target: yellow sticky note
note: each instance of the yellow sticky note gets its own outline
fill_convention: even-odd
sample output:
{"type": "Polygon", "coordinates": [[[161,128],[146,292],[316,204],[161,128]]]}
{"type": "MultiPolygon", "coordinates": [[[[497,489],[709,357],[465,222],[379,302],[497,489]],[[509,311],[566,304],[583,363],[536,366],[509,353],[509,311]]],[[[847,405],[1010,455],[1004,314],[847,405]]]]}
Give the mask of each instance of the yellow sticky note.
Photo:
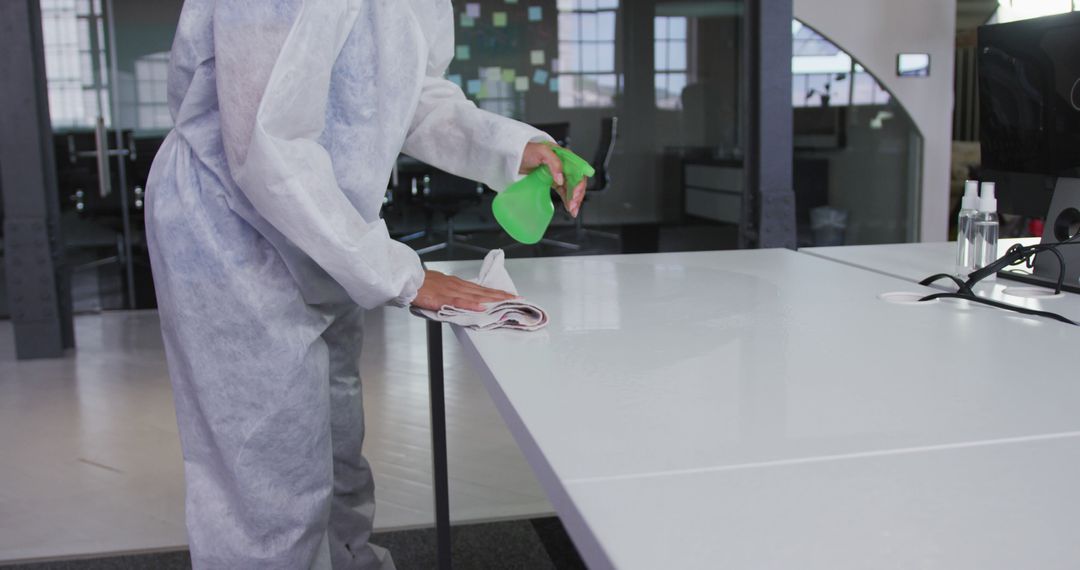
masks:
{"type": "Polygon", "coordinates": [[[508,17],[506,12],[494,12],[493,15],[493,25],[496,27],[507,27],[508,17]]]}
{"type": "Polygon", "coordinates": [[[542,50],[531,50],[531,64],[539,66],[544,64],[546,59],[545,52],[542,50]]]}
{"type": "Polygon", "coordinates": [[[514,83],[517,77],[515,69],[504,69],[502,72],[502,78],[503,82],[508,83],[514,83]]]}
{"type": "Polygon", "coordinates": [[[517,92],[525,92],[529,90],[530,82],[529,78],[524,76],[516,77],[515,87],[517,92]]]}

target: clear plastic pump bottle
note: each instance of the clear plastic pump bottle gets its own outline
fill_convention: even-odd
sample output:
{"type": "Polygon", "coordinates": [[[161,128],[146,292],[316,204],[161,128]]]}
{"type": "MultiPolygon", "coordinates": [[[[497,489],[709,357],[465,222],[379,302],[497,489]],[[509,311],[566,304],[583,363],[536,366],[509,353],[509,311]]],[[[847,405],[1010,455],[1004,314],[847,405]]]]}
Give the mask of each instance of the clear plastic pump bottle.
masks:
{"type": "MultiPolygon", "coordinates": [[[[995,193],[995,184],[991,182],[982,183],[982,189],[979,201],[978,212],[974,222],[976,269],[988,266],[997,260],[997,245],[999,233],[999,221],[997,211],[997,201],[995,193]]],[[[985,279],[992,282],[997,276],[991,275],[985,279]]]]}
{"type": "Polygon", "coordinates": [[[978,214],[979,196],[979,182],[974,180],[968,180],[965,184],[965,190],[958,219],[957,246],[958,247],[955,276],[965,279],[975,268],[975,230],[974,221],[978,214]]]}

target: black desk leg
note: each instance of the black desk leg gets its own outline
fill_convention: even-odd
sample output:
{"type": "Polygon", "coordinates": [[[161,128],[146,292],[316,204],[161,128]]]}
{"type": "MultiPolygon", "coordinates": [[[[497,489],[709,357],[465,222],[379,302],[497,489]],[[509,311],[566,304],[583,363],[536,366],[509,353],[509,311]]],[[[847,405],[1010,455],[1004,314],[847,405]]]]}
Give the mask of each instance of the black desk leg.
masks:
{"type": "Polygon", "coordinates": [[[428,320],[427,329],[428,357],[429,364],[430,416],[432,438],[433,482],[435,505],[437,560],[439,570],[449,570],[451,566],[451,547],[449,510],[447,450],[442,333],[442,323],[428,320]]]}

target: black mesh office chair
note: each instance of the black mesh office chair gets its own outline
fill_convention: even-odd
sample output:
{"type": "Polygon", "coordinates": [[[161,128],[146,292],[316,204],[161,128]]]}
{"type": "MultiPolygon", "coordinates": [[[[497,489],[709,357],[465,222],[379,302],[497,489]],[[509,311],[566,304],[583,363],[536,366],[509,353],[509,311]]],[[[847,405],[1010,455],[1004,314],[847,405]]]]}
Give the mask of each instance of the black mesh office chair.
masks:
{"type": "Polygon", "coordinates": [[[435,170],[419,179],[414,179],[413,199],[424,210],[427,217],[427,229],[404,237],[398,241],[407,242],[439,235],[443,235],[443,241],[417,250],[420,256],[444,250],[451,257],[458,248],[483,254],[488,253],[488,249],[467,242],[467,237],[456,234],[455,218],[463,210],[471,206],[481,203],[484,190],[482,184],[441,171],[435,170]],[[441,213],[446,219],[446,231],[441,234],[431,229],[435,213],[441,213]]]}
{"type": "MultiPolygon", "coordinates": [[[[607,117],[602,119],[600,137],[596,152],[591,163],[595,170],[595,175],[590,179],[586,195],[586,203],[590,197],[608,189],[611,183],[610,166],[618,136],[618,117],[607,117]]],[[[591,237],[598,237],[610,239],[619,239],[619,235],[612,233],[589,229],[585,225],[584,219],[587,208],[582,207],[576,220],[572,236],[563,235],[551,241],[562,243],[568,243],[564,240],[571,239],[578,248],[591,237]]]]}
{"type": "MultiPolygon", "coordinates": [[[[560,122],[558,123],[546,123],[532,124],[532,126],[544,132],[553,138],[558,145],[566,148],[570,148],[571,143],[569,122],[560,122]]],[[[565,249],[572,251],[577,251],[581,249],[580,245],[550,238],[542,238],[538,245],[543,245],[565,249]]],[[[503,249],[510,250],[520,248],[524,244],[513,244],[503,249]]],[[[561,200],[553,190],[552,197],[554,202],[559,203],[561,200]]]]}
{"type": "MultiPolygon", "coordinates": [[[[598,147],[591,163],[596,172],[589,182],[586,195],[586,202],[592,193],[605,191],[610,186],[610,165],[618,134],[618,117],[608,117],[601,120],[601,131],[598,147]]],[[[584,226],[584,208],[575,220],[572,234],[562,234],[549,238],[543,238],[538,244],[574,251],[580,251],[584,242],[591,236],[612,239],[621,238],[616,234],[589,229],[584,226]]],[[[533,126],[548,133],[562,146],[569,146],[569,123],[556,123],[533,126]]],[[[503,248],[509,251],[523,246],[523,244],[513,244],[503,248]]],[[[558,203],[562,202],[553,191],[553,199],[558,203]]]]}
{"type": "Polygon", "coordinates": [[[556,143],[560,146],[569,148],[570,144],[570,122],[560,122],[558,123],[540,123],[530,125],[535,128],[546,133],[554,139],[556,143]]]}

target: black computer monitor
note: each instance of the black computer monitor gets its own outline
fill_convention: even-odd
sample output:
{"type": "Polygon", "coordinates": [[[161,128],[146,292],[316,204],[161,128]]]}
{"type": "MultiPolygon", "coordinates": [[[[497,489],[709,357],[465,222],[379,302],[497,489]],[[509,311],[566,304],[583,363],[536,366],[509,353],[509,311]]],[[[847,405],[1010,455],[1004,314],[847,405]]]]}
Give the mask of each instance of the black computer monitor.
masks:
{"type": "Polygon", "coordinates": [[[982,179],[998,182],[1000,211],[1036,218],[1046,217],[1058,177],[1080,178],[1080,12],[1008,23],[982,26],[978,31],[978,56],[982,179]]]}
{"type": "MultiPolygon", "coordinates": [[[[1000,212],[1046,219],[1042,240],[1044,244],[1066,241],[1080,233],[1080,11],[1065,14],[1010,23],[984,26],[978,29],[978,55],[982,180],[997,182],[1000,212]]],[[[1042,285],[1053,283],[1061,272],[1061,264],[1055,255],[1043,253],[1036,257],[1034,271],[1012,270],[1000,273],[1004,277],[1042,285]]],[[[1065,289],[1080,294],[1080,245],[1060,248],[1065,258],[1065,289]]]]}

